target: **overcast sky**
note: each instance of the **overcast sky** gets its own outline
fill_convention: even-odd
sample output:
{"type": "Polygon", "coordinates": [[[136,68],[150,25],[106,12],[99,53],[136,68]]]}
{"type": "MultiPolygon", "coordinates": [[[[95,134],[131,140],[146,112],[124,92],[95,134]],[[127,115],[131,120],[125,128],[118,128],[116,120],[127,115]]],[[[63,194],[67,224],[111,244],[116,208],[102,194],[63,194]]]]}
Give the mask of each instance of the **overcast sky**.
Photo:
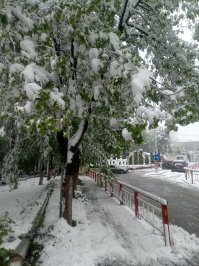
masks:
{"type": "Polygon", "coordinates": [[[181,127],[183,126],[179,126],[178,129],[177,136],[178,134],[179,141],[199,141],[199,122],[194,123],[187,126],[181,127]]]}

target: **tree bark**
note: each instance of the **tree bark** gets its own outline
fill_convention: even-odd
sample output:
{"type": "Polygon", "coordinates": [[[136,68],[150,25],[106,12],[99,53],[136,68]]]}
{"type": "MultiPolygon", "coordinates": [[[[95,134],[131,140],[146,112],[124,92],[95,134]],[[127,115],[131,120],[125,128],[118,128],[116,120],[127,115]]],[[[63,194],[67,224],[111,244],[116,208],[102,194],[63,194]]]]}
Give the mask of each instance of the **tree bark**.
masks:
{"type": "MultiPolygon", "coordinates": [[[[87,120],[80,122],[79,130],[74,134],[70,140],[72,142],[77,135],[76,135],[78,131],[78,135],[79,135],[78,141],[76,141],[74,146],[70,146],[70,149],[68,146],[68,139],[64,137],[64,132],[60,130],[57,134],[57,139],[59,147],[61,158],[62,166],[65,166],[65,175],[63,178],[62,191],[62,195],[64,199],[65,206],[64,207],[63,216],[67,221],[69,225],[72,225],[72,209],[73,187],[73,181],[74,177],[78,175],[79,168],[80,162],[80,155],[79,146],[84,135],[88,127],[88,120],[87,120]],[[71,162],[67,162],[67,156],[68,150],[73,153],[73,156],[71,162]]],[[[91,113],[91,109],[89,106],[89,114],[91,113]]]]}
{"type": "Polygon", "coordinates": [[[40,164],[39,177],[39,185],[43,185],[44,169],[44,167],[43,163],[40,164]]]}
{"type": "Polygon", "coordinates": [[[74,158],[74,170],[73,185],[73,198],[75,198],[75,190],[77,189],[78,177],[79,170],[80,164],[80,152],[79,147],[74,155],[73,160],[74,158]]]}
{"type": "Polygon", "coordinates": [[[76,198],[75,192],[77,189],[78,178],[78,174],[77,173],[74,177],[73,182],[73,198],[76,198]]]}
{"type": "Polygon", "coordinates": [[[72,175],[68,175],[66,174],[64,178],[63,187],[63,191],[62,193],[64,197],[64,202],[65,204],[63,214],[63,218],[67,220],[68,224],[72,226],[72,207],[73,189],[73,177],[72,175]]]}
{"type": "Polygon", "coordinates": [[[53,170],[53,164],[52,157],[49,162],[49,167],[47,176],[47,180],[50,180],[52,178],[53,170]]]}
{"type": "Polygon", "coordinates": [[[43,185],[43,171],[41,169],[39,176],[39,185],[43,185]]]}
{"type": "Polygon", "coordinates": [[[65,218],[70,226],[71,224],[72,226],[72,199],[74,195],[74,188],[76,188],[78,172],[79,171],[80,159],[80,153],[78,148],[76,152],[75,152],[71,162],[66,165],[66,172],[63,182],[63,187],[62,191],[64,199],[65,204],[63,214],[63,218],[65,218]]]}
{"type": "Polygon", "coordinates": [[[78,172],[79,171],[80,159],[80,152],[78,147],[76,147],[73,151],[74,154],[71,163],[66,164],[67,158],[68,143],[68,139],[64,137],[63,132],[64,131],[60,131],[57,135],[57,139],[61,156],[61,162],[65,169],[65,176],[63,177],[62,192],[62,196],[64,200],[64,205],[63,216],[67,221],[69,225],[72,225],[72,199],[74,195],[74,189],[76,189],[78,172]]]}

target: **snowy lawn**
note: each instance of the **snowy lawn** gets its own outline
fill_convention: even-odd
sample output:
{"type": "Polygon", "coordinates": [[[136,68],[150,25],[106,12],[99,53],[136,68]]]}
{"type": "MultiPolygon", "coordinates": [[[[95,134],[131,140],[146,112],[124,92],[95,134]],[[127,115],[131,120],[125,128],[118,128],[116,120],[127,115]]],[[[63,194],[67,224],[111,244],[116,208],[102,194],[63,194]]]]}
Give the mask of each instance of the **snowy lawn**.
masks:
{"type": "Polygon", "coordinates": [[[47,185],[48,183],[45,177],[44,179],[44,185],[38,185],[39,181],[38,178],[31,178],[23,181],[19,181],[19,185],[18,189],[10,191],[9,185],[4,186],[0,186],[0,217],[2,217],[7,211],[9,218],[15,223],[11,223],[11,228],[12,232],[7,236],[5,237],[4,241],[1,246],[6,248],[15,249],[20,241],[19,236],[27,233],[31,229],[32,223],[47,194],[47,185]]]}
{"type": "Polygon", "coordinates": [[[199,239],[194,235],[190,235],[182,229],[176,226],[171,226],[173,247],[165,247],[162,235],[145,222],[141,220],[135,219],[133,213],[125,207],[120,206],[118,202],[102,189],[97,186],[90,178],[85,176],[80,178],[85,182],[83,187],[83,191],[78,193],[79,197],[73,203],[73,216],[77,224],[77,227],[71,227],[66,223],[64,219],[58,219],[59,209],[59,183],[56,184],[56,188],[50,200],[46,214],[46,218],[43,230],[43,233],[47,232],[47,238],[43,240],[44,248],[39,263],[44,266],[64,266],[68,265],[73,266],[92,266],[96,265],[101,266],[140,266],[144,265],[151,266],[159,266],[163,265],[172,266],[176,265],[183,266],[193,265],[198,266],[199,257],[199,239]]]}

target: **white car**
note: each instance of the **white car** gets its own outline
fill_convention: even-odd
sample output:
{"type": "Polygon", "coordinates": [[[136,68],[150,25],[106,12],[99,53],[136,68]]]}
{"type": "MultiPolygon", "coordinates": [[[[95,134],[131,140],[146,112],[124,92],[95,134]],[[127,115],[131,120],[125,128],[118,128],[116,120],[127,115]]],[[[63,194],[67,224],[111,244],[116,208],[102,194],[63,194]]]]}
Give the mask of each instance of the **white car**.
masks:
{"type": "Polygon", "coordinates": [[[110,168],[113,174],[114,173],[121,174],[128,173],[128,168],[124,166],[113,165],[109,165],[110,168]]]}

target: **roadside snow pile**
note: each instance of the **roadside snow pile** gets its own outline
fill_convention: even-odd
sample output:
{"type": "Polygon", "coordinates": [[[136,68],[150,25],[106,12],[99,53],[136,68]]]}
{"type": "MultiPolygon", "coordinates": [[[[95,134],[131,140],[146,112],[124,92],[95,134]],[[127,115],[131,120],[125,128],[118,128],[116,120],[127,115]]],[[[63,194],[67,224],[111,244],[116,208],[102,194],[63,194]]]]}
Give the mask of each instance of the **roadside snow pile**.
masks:
{"type": "Polygon", "coordinates": [[[192,184],[190,179],[188,177],[188,180],[185,179],[185,173],[173,172],[170,171],[172,170],[167,170],[157,169],[159,170],[151,169],[147,169],[147,171],[145,170],[141,170],[144,175],[148,177],[165,180],[169,182],[176,183],[178,184],[186,187],[189,186],[197,188],[199,188],[199,181],[195,181],[194,179],[194,184],[192,184]]]}
{"type": "Polygon", "coordinates": [[[176,226],[171,226],[173,247],[165,247],[163,237],[148,224],[142,220],[135,219],[133,214],[125,208],[119,205],[119,203],[111,198],[88,177],[80,177],[84,182],[84,192],[87,197],[74,200],[73,205],[73,216],[77,224],[77,227],[70,227],[64,219],[57,219],[58,215],[58,210],[59,188],[58,184],[50,200],[46,215],[45,228],[49,227],[51,220],[51,226],[53,223],[53,230],[49,233],[53,236],[50,239],[43,241],[44,248],[39,261],[40,265],[47,266],[63,266],[67,265],[76,266],[144,266],[164,266],[184,266],[193,265],[198,266],[199,240],[194,235],[190,235],[182,229],[176,226]]]}

